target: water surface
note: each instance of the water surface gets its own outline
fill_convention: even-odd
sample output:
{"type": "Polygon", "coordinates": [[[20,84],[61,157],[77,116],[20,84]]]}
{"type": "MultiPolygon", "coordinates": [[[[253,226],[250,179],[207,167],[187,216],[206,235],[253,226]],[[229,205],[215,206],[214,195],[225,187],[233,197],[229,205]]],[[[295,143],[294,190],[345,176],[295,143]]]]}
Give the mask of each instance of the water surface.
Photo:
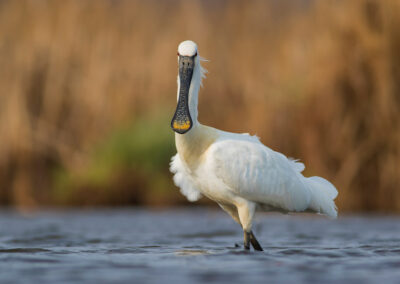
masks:
{"type": "Polygon", "coordinates": [[[291,216],[266,214],[258,217],[254,231],[265,252],[245,252],[242,247],[242,231],[224,212],[208,209],[189,208],[184,209],[154,211],[142,209],[119,210],[69,211],[47,211],[28,216],[11,211],[0,211],[0,283],[205,283],[369,283],[400,283],[400,219],[396,217],[368,216],[347,216],[334,220],[304,215],[291,216]]]}

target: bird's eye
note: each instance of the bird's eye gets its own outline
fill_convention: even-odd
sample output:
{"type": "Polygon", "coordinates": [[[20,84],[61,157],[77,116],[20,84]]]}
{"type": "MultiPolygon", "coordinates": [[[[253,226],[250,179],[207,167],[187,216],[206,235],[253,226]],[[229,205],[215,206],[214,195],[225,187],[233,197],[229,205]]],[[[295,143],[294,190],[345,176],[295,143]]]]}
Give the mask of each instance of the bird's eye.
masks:
{"type": "Polygon", "coordinates": [[[196,54],[193,56],[197,56],[197,51],[196,54]]]}
{"type": "Polygon", "coordinates": [[[180,56],[179,52],[177,52],[177,55],[180,56]]]}

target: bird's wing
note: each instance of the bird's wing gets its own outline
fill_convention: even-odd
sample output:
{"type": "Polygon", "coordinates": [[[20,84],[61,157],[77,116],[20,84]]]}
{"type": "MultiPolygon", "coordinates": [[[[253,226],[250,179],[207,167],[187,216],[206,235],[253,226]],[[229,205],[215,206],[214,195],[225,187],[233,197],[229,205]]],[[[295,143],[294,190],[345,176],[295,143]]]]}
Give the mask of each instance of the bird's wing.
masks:
{"type": "Polygon", "coordinates": [[[257,140],[252,140],[248,138],[242,139],[240,135],[237,140],[231,137],[216,142],[211,146],[210,151],[211,166],[215,176],[230,188],[234,194],[251,201],[290,211],[301,211],[306,209],[310,202],[310,192],[308,188],[303,182],[304,178],[300,172],[304,169],[304,165],[288,158],[282,154],[274,151],[265,146],[257,140]]]}

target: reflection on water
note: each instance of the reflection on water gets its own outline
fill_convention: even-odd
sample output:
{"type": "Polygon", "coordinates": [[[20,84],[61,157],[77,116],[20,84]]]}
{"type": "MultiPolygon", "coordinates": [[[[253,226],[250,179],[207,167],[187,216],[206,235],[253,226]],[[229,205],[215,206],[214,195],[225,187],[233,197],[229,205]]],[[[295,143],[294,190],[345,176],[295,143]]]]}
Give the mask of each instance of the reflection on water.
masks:
{"type": "Polygon", "coordinates": [[[264,215],[258,218],[255,232],[265,252],[244,251],[241,244],[243,235],[238,226],[224,212],[202,209],[189,208],[163,211],[131,210],[63,211],[43,212],[28,217],[9,211],[0,211],[0,283],[90,283],[101,282],[124,283],[203,283],[264,283],[268,282],[341,283],[372,283],[376,282],[395,283],[400,280],[400,219],[395,217],[343,217],[336,220],[307,216],[264,215]]]}
{"type": "Polygon", "coordinates": [[[211,254],[212,252],[208,250],[195,250],[188,249],[184,250],[178,250],[176,251],[176,255],[182,255],[180,256],[189,255],[202,255],[211,254]]]}

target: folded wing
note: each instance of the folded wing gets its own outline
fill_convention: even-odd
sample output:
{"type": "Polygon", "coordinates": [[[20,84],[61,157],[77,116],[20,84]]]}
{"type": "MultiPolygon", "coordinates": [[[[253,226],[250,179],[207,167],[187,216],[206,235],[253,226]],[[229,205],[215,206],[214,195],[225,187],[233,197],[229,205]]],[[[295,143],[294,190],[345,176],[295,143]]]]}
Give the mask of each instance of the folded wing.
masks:
{"type": "Polygon", "coordinates": [[[215,175],[229,187],[235,194],[248,200],[278,208],[288,211],[303,211],[307,209],[310,203],[311,197],[311,191],[304,182],[304,178],[301,173],[304,168],[303,164],[289,159],[282,154],[274,151],[265,146],[256,139],[252,140],[247,138],[245,139],[222,139],[213,144],[209,155],[215,175]]]}

